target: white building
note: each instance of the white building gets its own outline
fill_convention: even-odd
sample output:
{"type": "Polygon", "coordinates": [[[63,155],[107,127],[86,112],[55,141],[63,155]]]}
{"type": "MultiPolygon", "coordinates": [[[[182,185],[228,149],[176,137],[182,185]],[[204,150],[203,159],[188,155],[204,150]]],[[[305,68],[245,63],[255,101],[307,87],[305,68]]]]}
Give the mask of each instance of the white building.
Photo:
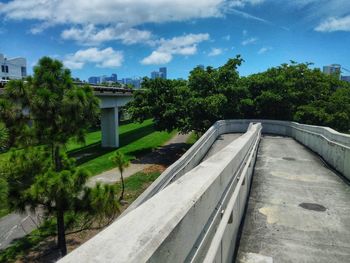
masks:
{"type": "Polygon", "coordinates": [[[26,77],[27,73],[26,59],[18,57],[19,58],[5,58],[3,54],[0,53],[0,80],[19,79],[23,79],[21,78],[26,77]]]}

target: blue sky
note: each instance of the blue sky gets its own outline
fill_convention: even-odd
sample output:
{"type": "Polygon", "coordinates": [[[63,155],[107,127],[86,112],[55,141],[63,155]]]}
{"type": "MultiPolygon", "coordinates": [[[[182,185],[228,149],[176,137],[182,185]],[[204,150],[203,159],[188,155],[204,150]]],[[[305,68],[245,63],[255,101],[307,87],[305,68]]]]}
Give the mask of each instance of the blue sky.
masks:
{"type": "Polygon", "coordinates": [[[216,67],[225,63],[229,58],[241,53],[245,61],[239,70],[241,75],[247,75],[265,70],[270,67],[294,60],[300,62],[313,62],[317,68],[333,63],[338,63],[350,69],[350,0],[215,0],[88,0],[17,0],[5,1],[1,0],[0,5],[0,52],[9,57],[22,56],[27,58],[29,73],[39,58],[47,55],[62,60],[66,66],[72,70],[74,76],[85,79],[93,75],[109,75],[117,72],[118,78],[138,76],[149,76],[150,72],[166,65],[169,78],[187,78],[189,71],[198,64],[209,65],[216,67]]]}

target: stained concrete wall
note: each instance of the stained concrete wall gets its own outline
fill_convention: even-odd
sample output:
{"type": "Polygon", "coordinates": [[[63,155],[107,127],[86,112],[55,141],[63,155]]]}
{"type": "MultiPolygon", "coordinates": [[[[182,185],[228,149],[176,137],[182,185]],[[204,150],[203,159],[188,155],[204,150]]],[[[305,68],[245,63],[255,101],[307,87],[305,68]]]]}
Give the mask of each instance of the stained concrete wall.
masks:
{"type": "Polygon", "coordinates": [[[301,124],[295,122],[257,119],[239,119],[237,120],[222,120],[215,123],[179,160],[165,170],[159,178],[142,194],[135,200],[123,214],[124,215],[131,211],[170,184],[192,169],[197,166],[218,136],[227,133],[242,133],[246,131],[250,123],[261,123],[263,128],[261,132],[292,137],[306,146],[324,158],[326,162],[336,169],[350,180],[350,135],[340,133],[330,128],[325,127],[301,124]]]}
{"type": "Polygon", "coordinates": [[[328,164],[350,180],[350,135],[340,133],[328,127],[317,126],[301,124],[296,122],[269,120],[248,120],[229,120],[225,121],[229,127],[231,126],[244,129],[246,127],[252,122],[258,122],[262,124],[263,128],[263,133],[268,133],[291,137],[298,141],[322,157],[328,164]]]}
{"type": "MultiPolygon", "coordinates": [[[[257,124],[251,126],[249,130],[222,150],[191,170],[138,207],[111,225],[77,249],[59,261],[63,262],[181,262],[190,261],[194,259],[202,258],[205,253],[206,244],[210,244],[210,238],[215,232],[216,227],[220,222],[221,211],[225,209],[227,202],[236,186],[242,165],[252,165],[244,162],[260,138],[261,126],[257,124]],[[202,247],[200,253],[195,252],[202,247]]],[[[225,130],[224,124],[218,124],[217,129],[225,130]]],[[[236,229],[241,221],[239,217],[235,222],[236,229]]],[[[229,254],[233,253],[230,246],[229,254]]],[[[246,181],[245,188],[249,189],[246,181]]],[[[241,203],[239,207],[245,207],[241,203]]],[[[240,215],[244,214],[241,210],[240,215]]]]}

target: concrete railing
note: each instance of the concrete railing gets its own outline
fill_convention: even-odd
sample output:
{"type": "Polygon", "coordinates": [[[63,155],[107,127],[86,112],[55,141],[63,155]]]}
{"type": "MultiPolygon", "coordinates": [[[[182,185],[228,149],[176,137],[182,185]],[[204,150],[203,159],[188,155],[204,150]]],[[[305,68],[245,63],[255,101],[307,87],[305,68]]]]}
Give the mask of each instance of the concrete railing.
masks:
{"type": "Polygon", "coordinates": [[[199,139],[183,156],[170,166],[158,177],[154,183],[150,186],[129,206],[127,210],[124,211],[123,216],[129,212],[134,209],[170,184],[192,169],[198,165],[210,148],[217,138],[221,135],[227,133],[244,133],[247,129],[248,125],[244,124],[240,125],[228,125],[229,121],[222,120],[217,122],[207,130],[207,132],[202,136],[199,139]]]}
{"type": "Polygon", "coordinates": [[[244,120],[226,120],[227,129],[232,129],[236,126],[236,130],[242,129],[246,129],[251,122],[257,122],[262,124],[262,133],[268,133],[291,137],[298,141],[302,144],[307,147],[320,156],[332,167],[348,179],[350,180],[350,135],[340,133],[330,128],[326,127],[309,125],[286,121],[264,120],[259,119],[255,120],[244,119],[244,120]]]}
{"type": "Polygon", "coordinates": [[[350,160],[350,154],[349,150],[350,146],[350,135],[340,133],[328,127],[316,126],[301,124],[295,122],[257,119],[243,119],[241,120],[222,120],[215,123],[181,158],[165,170],[157,180],[131,204],[123,214],[123,216],[150,198],[164,188],[198,165],[219,135],[227,133],[244,133],[251,122],[261,123],[263,128],[261,132],[291,137],[302,143],[321,156],[330,165],[350,180],[350,160]]]}
{"type": "MultiPolygon", "coordinates": [[[[260,138],[261,130],[261,124],[249,125],[248,131],[219,152],[201,163],[193,169],[182,176],[139,206],[112,224],[93,238],[63,258],[60,262],[198,262],[202,262],[207,256],[207,251],[214,251],[214,258],[226,261],[232,258],[237,233],[240,223],[248,193],[257,149],[260,138]],[[225,229],[217,236],[217,229],[225,229]],[[234,209],[234,218],[230,217],[234,209]],[[216,249],[207,250],[212,247],[216,249]]],[[[226,122],[218,122],[213,132],[219,134],[225,133],[229,128],[226,122]]]]}

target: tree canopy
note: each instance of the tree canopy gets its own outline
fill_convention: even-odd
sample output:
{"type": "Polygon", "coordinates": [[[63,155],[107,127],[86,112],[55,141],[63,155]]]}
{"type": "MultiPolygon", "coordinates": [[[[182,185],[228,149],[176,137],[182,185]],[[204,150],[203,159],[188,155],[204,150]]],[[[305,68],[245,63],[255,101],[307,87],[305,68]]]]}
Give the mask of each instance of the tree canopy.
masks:
{"type": "Polygon", "coordinates": [[[135,92],[135,100],[129,104],[129,111],[134,119],[141,121],[150,117],[154,118],[157,128],[161,130],[168,130],[177,129],[185,134],[192,130],[200,133],[205,131],[216,121],[222,119],[255,118],[297,121],[309,124],[329,126],[340,131],[348,131],[350,127],[350,84],[340,80],[335,76],[323,74],[319,69],[312,69],[310,63],[297,63],[292,61],[288,64],[283,64],[260,73],[244,77],[239,76],[238,68],[244,61],[239,55],[234,58],[228,60],[226,64],[218,68],[208,67],[204,69],[198,67],[193,69],[190,73],[188,81],[166,80],[161,79],[147,80],[142,83],[142,90],[135,92]]]}
{"type": "Polygon", "coordinates": [[[94,188],[84,187],[89,176],[84,170],[76,169],[74,160],[67,158],[65,146],[69,139],[76,138],[79,142],[83,142],[88,129],[95,120],[99,111],[98,100],[89,86],[78,87],[74,85],[69,70],[63,67],[61,62],[44,56],[34,68],[34,74],[25,81],[11,81],[6,85],[4,94],[0,100],[0,120],[5,124],[6,129],[0,125],[0,141],[5,140],[7,132],[10,136],[9,141],[9,146],[18,146],[22,148],[14,150],[9,153],[9,160],[0,165],[2,179],[0,185],[4,185],[7,189],[0,192],[0,200],[6,195],[11,209],[23,210],[29,207],[33,209],[40,207],[46,215],[55,218],[57,226],[58,246],[63,256],[67,253],[65,237],[66,229],[66,218],[68,214],[79,214],[79,218],[83,217],[89,221],[96,216],[101,217],[112,216],[118,209],[115,190],[113,186],[103,186],[98,185],[94,188]]]}

